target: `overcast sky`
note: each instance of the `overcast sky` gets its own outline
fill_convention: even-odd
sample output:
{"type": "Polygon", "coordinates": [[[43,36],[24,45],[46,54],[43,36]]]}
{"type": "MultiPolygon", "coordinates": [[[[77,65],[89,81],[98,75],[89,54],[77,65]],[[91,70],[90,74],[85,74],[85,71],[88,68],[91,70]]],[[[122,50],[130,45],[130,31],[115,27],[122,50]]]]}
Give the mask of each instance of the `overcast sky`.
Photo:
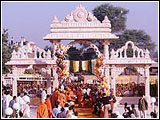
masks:
{"type": "Polygon", "coordinates": [[[66,16],[68,14],[73,10],[80,4],[82,4],[87,10],[88,11],[92,12],[93,9],[98,5],[100,5],[104,3],[111,3],[112,5],[122,7],[129,10],[129,12],[127,16],[127,29],[136,29],[143,30],[151,36],[153,41],[155,41],[156,45],[158,45],[158,3],[156,2],[3,2],[2,5],[2,28],[6,28],[9,29],[9,37],[13,36],[15,41],[20,41],[21,36],[23,36],[27,39],[25,40],[34,41],[39,47],[43,48],[47,45],[52,45],[47,41],[43,41],[43,37],[50,32],[50,25],[53,18],[56,15],[59,20],[62,21],[66,16]]]}

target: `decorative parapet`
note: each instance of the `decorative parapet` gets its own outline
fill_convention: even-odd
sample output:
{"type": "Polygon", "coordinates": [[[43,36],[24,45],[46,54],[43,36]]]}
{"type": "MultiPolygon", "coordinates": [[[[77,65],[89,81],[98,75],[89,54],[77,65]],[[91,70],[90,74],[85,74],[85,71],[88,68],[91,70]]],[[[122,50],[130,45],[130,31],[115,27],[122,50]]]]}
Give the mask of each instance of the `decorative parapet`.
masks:
{"type": "Polygon", "coordinates": [[[21,42],[21,46],[17,49],[19,50],[17,51],[14,50],[12,53],[12,55],[11,60],[16,59],[26,59],[41,58],[51,58],[51,52],[49,49],[47,52],[44,50],[36,46],[35,43],[30,41],[31,42],[29,42],[25,45],[22,44],[22,40],[21,42]]]}
{"type": "Polygon", "coordinates": [[[90,12],[89,12],[82,6],[80,5],[76,7],[76,9],[66,16],[63,21],[59,22],[57,18],[58,17],[54,17],[50,27],[51,28],[50,31],[51,33],[45,36],[44,39],[46,40],[63,39],[67,40],[68,39],[117,39],[118,37],[111,33],[111,27],[110,20],[109,22],[107,15],[104,19],[102,23],[90,12]]]}
{"type": "Polygon", "coordinates": [[[149,52],[146,48],[146,50],[141,49],[134,45],[135,44],[131,41],[128,41],[124,46],[120,48],[116,51],[113,50],[115,49],[112,49],[111,54],[110,61],[109,59],[108,64],[151,64],[156,63],[150,58],[149,53],[149,52]],[[129,57],[127,56],[127,52],[128,46],[130,43],[132,50],[133,48],[133,57],[129,57]]]}

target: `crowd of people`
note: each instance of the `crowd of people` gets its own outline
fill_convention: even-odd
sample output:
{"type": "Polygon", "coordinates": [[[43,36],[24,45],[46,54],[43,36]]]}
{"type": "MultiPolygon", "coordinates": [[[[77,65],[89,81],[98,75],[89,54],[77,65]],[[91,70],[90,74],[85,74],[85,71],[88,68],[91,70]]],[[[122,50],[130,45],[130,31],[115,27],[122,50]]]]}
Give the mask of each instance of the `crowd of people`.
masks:
{"type": "Polygon", "coordinates": [[[134,82],[130,82],[132,83],[122,84],[116,84],[116,96],[122,97],[127,96],[125,97],[129,96],[127,97],[132,96],[142,97],[145,93],[144,94],[145,90],[145,84],[143,83],[137,84],[134,82]]]}
{"type": "MultiPolygon", "coordinates": [[[[139,117],[133,103],[130,108],[125,102],[124,108],[124,112],[122,115],[118,112],[115,112],[114,107],[114,103],[118,102],[117,101],[116,98],[113,94],[113,89],[110,89],[104,88],[98,84],[70,84],[62,82],[61,83],[58,88],[54,88],[56,89],[49,95],[44,87],[43,89],[38,88],[36,92],[36,93],[40,100],[40,102],[36,109],[36,112],[37,118],[78,118],[78,113],[76,108],[92,108],[93,110],[93,114],[95,114],[101,118],[129,118],[146,117],[146,112],[144,111],[148,109],[148,104],[143,97],[139,100],[138,109],[140,111],[140,115],[139,117]]],[[[22,118],[30,118],[30,105],[31,99],[26,89],[24,89],[22,93],[18,93],[18,95],[12,97],[9,90],[7,89],[3,89],[3,100],[2,98],[3,106],[3,117],[22,118]],[[8,115],[7,113],[6,115],[8,109],[12,109],[12,114],[8,115]],[[18,103],[17,108],[15,104],[15,103],[18,103]]],[[[152,112],[150,116],[155,117],[155,112],[152,112]]]]}

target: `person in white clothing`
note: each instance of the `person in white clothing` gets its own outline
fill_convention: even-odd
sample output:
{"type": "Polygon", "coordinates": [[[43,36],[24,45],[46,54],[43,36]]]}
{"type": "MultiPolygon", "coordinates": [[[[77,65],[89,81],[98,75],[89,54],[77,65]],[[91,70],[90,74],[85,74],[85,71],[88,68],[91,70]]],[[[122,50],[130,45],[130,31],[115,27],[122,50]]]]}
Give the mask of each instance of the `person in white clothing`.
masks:
{"type": "Polygon", "coordinates": [[[45,89],[44,88],[41,94],[41,98],[45,100],[47,96],[45,89]]]}
{"type": "Polygon", "coordinates": [[[10,101],[14,98],[11,96],[9,90],[8,92],[7,90],[5,99],[6,107],[7,109],[9,106],[10,101]]]}
{"type": "Polygon", "coordinates": [[[30,104],[30,97],[26,94],[28,93],[24,93],[24,96],[22,97],[25,102],[25,99],[29,99],[28,100],[30,104]]]}
{"type": "Polygon", "coordinates": [[[26,104],[23,105],[23,112],[22,110],[23,114],[23,117],[26,118],[30,118],[30,105],[29,107],[30,99],[26,97],[25,96],[24,100],[26,104]]]}
{"type": "Polygon", "coordinates": [[[6,91],[4,89],[2,92],[2,116],[5,117],[5,113],[6,105],[6,100],[5,102],[6,98],[6,91]]]}
{"type": "Polygon", "coordinates": [[[20,93],[18,93],[17,99],[16,99],[18,104],[20,105],[20,110],[23,111],[23,105],[26,104],[22,97],[21,98],[20,93]]]}
{"type": "Polygon", "coordinates": [[[89,97],[90,91],[92,89],[88,88],[87,88],[87,94],[89,97]]]}

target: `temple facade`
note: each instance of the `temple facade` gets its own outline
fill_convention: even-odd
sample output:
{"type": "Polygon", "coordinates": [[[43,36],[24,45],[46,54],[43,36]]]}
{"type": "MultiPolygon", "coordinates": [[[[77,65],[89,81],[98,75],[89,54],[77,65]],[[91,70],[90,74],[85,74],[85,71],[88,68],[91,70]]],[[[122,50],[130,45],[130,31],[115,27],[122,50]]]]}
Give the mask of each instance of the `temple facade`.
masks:
{"type": "MultiPolygon", "coordinates": [[[[91,12],[88,12],[83,6],[79,5],[60,22],[57,17],[54,17],[50,27],[50,33],[46,35],[43,39],[52,42],[53,52],[52,56],[49,50],[47,52],[42,49],[37,47],[34,42],[29,42],[24,46],[25,39],[22,39],[21,43],[21,47],[17,51],[13,51],[11,60],[5,64],[12,66],[12,72],[13,82],[12,80],[13,88],[13,95],[17,95],[17,84],[18,76],[24,74],[26,69],[31,69],[33,68],[37,70],[41,76],[45,77],[47,84],[47,92],[51,94],[51,88],[58,87],[59,81],[58,82],[57,65],[57,59],[56,52],[60,49],[59,46],[61,46],[61,40],[74,40],[63,48],[67,50],[71,47],[76,43],[81,43],[86,44],[93,48],[98,57],[104,56],[104,66],[102,70],[106,78],[107,83],[109,88],[113,88],[116,92],[116,77],[122,73],[126,67],[130,66],[134,66],[137,70],[143,77],[145,82],[145,96],[148,101],[150,100],[150,84],[149,80],[150,78],[149,69],[151,65],[155,62],[150,58],[148,49],[143,50],[135,46],[133,42],[129,41],[121,48],[115,51],[116,50],[109,51],[109,45],[112,40],[118,40],[117,36],[111,33],[111,24],[106,15],[104,19],[101,23],[91,12]],[[103,44],[104,48],[103,53],[101,53],[96,45],[91,42],[94,40],[98,40],[103,44]],[[133,50],[133,56],[128,58],[127,51],[129,44],[133,50]]],[[[68,64],[70,63],[65,63],[68,64]]]]}

